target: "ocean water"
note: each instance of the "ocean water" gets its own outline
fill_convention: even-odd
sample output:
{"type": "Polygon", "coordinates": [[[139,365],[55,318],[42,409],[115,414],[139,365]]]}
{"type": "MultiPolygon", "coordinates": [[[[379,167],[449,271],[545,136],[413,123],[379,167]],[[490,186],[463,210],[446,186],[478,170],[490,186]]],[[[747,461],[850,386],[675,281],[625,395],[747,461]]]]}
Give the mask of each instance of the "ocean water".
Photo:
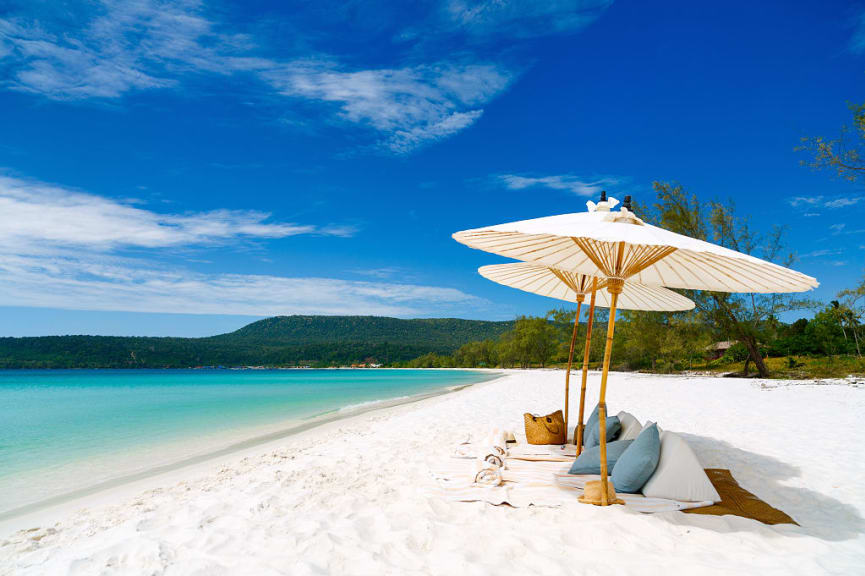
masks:
{"type": "Polygon", "coordinates": [[[489,374],[469,371],[379,370],[94,370],[0,371],[0,519],[106,486],[130,480],[286,434],[318,420],[342,416],[386,401],[397,401],[443,392],[450,388],[476,383],[493,377],[489,374]]]}

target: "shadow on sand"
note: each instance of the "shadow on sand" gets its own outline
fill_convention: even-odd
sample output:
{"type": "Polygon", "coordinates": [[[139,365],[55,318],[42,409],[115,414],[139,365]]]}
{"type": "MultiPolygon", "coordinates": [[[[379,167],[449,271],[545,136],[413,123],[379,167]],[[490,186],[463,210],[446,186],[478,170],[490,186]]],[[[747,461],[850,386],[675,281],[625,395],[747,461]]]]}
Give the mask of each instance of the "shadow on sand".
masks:
{"type": "MultiPolygon", "coordinates": [[[[785,485],[785,482],[800,476],[800,469],[772,457],[740,449],[724,441],[704,436],[683,433],[682,435],[698,454],[703,465],[709,468],[727,468],[740,485],[772,506],[786,512],[801,526],[779,525],[774,527],[764,526],[768,530],[776,529],[787,535],[803,534],[829,541],[841,541],[854,538],[865,532],[865,520],[856,508],[830,496],[807,488],[785,485]]],[[[718,531],[718,522],[705,521],[700,515],[676,514],[676,523],[699,526],[706,529],[718,531]]],[[[727,516],[724,531],[753,531],[755,521],[727,516]]]]}

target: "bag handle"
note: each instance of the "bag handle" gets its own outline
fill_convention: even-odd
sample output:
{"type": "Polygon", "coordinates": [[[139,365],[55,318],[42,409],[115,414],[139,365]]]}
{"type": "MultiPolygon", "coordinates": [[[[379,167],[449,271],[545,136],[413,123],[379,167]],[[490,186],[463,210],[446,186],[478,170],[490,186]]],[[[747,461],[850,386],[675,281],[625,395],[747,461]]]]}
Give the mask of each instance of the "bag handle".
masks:
{"type": "Polygon", "coordinates": [[[556,435],[560,433],[559,427],[556,424],[552,429],[549,424],[553,424],[552,418],[548,416],[541,416],[534,414],[532,414],[533,421],[537,421],[538,419],[542,419],[542,422],[549,433],[556,435]]]}

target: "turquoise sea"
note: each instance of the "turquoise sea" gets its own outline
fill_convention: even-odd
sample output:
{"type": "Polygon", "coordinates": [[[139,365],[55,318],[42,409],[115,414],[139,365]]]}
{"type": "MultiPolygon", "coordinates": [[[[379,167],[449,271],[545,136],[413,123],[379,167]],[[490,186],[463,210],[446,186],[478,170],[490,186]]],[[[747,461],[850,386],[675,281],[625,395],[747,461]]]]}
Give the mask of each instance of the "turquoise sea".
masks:
{"type": "Polygon", "coordinates": [[[493,374],[467,371],[393,370],[102,370],[0,371],[0,519],[106,486],[143,477],[161,471],[288,434],[319,420],[339,417],[389,401],[404,401],[493,378],[493,374]]]}

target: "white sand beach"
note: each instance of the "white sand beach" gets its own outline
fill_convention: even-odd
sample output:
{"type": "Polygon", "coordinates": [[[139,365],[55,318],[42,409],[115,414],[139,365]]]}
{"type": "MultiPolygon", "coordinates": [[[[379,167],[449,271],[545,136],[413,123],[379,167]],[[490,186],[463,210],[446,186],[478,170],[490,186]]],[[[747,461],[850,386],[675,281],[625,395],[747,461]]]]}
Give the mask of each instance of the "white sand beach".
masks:
{"type": "MultiPolygon", "coordinates": [[[[852,383],[812,383],[612,373],[607,400],[612,414],[622,409],[684,435],[706,467],[728,468],[743,487],[793,517],[800,525],[766,526],[745,518],[691,515],[678,512],[644,515],[620,506],[601,508],[571,502],[557,508],[515,508],[448,501],[434,494],[430,468],[451,457],[457,444],[497,427],[521,428],[523,411],[545,413],[561,407],[564,374],[560,371],[510,371],[501,378],[449,394],[335,421],[299,434],[31,516],[7,521],[0,533],[0,574],[251,574],[608,574],[865,574],[865,452],[861,420],[865,415],[865,385],[852,383]]],[[[593,408],[600,375],[592,373],[588,397],[593,408]]],[[[573,415],[579,396],[571,393],[573,415]]]]}

